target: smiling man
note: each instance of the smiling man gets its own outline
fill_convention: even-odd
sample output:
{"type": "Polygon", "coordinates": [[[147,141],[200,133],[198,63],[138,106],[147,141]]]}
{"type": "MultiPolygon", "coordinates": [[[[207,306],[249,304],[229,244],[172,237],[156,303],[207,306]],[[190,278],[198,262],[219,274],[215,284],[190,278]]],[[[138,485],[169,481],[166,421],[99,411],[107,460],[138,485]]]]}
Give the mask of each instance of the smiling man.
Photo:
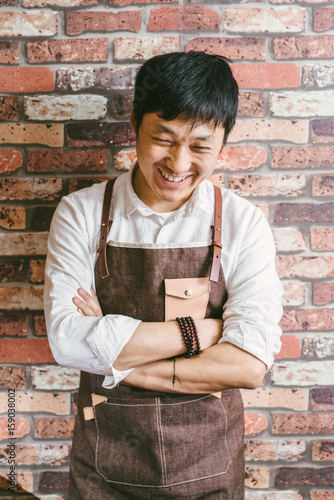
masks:
{"type": "Polygon", "coordinates": [[[50,232],[45,285],[45,310],[49,340],[55,358],[60,364],[81,369],[78,407],[71,458],[70,499],[211,499],[242,500],[244,496],[243,409],[239,388],[254,388],[261,384],[280,347],[281,286],[274,265],[275,252],[270,229],[260,209],[227,190],[214,187],[208,179],[216,166],[218,157],[235,122],[238,104],[238,88],[225,58],[199,52],[165,54],[146,61],[137,75],[131,125],[136,134],[137,161],[130,172],[106,183],[97,184],[63,198],[55,214],[50,232]]]}

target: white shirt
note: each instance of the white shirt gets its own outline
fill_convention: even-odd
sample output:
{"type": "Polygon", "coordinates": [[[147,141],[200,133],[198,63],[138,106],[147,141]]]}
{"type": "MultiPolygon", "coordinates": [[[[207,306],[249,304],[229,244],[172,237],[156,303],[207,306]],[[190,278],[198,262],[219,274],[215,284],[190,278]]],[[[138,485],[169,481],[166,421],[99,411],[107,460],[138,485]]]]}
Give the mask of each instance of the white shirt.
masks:
{"type": "MultiPolygon", "coordinates": [[[[80,286],[88,291],[94,286],[94,269],[99,238],[103,198],[106,183],[104,182],[63,197],[53,217],[48,243],[48,253],[46,265],[44,302],[47,328],[50,345],[56,361],[60,364],[92,373],[105,375],[103,386],[111,389],[130,372],[114,370],[113,365],[124,345],[128,342],[140,321],[126,316],[108,314],[103,317],[87,317],[80,315],[72,301],[80,286]]],[[[222,253],[221,258],[228,294],[223,314],[224,326],[221,342],[229,342],[257,357],[270,367],[275,354],[279,352],[281,331],[278,325],[282,312],[281,299],[283,289],[275,270],[275,249],[270,228],[261,210],[228,190],[222,189],[223,204],[222,217],[222,253]]],[[[138,198],[133,189],[131,181],[132,171],[119,177],[115,182],[112,203],[111,217],[113,221],[108,237],[108,243],[118,246],[145,247],[156,248],[201,246],[210,245],[214,216],[214,189],[210,181],[202,182],[187,202],[179,209],[168,216],[155,213],[138,198]]]]}

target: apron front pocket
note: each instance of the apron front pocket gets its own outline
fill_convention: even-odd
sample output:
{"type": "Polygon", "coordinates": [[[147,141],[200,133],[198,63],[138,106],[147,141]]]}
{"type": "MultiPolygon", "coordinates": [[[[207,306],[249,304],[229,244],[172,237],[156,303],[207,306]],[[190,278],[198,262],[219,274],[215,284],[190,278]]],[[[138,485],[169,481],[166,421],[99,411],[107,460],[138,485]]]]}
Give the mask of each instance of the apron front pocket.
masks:
{"type": "Polygon", "coordinates": [[[165,321],[175,320],[178,317],[192,316],[195,319],[204,319],[206,315],[206,312],[209,299],[210,287],[210,282],[208,277],[202,278],[191,278],[169,279],[165,279],[165,321]]]}

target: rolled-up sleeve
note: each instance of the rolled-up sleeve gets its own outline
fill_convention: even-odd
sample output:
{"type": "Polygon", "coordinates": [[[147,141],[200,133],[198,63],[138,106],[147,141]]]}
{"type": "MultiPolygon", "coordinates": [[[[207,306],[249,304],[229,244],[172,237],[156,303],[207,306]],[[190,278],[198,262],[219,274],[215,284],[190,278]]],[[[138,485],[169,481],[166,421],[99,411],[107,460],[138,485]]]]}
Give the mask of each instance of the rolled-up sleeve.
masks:
{"type": "Polygon", "coordinates": [[[281,330],[278,324],[282,314],[282,307],[281,303],[283,288],[275,269],[275,249],[272,235],[269,225],[260,210],[256,210],[248,225],[247,229],[240,242],[238,253],[233,273],[228,281],[228,298],[224,308],[223,318],[224,322],[223,335],[219,343],[228,342],[248,352],[264,362],[269,370],[274,360],[274,355],[280,351],[281,341],[280,342],[281,330]]]}
{"type": "Polygon", "coordinates": [[[111,388],[121,381],[130,371],[121,372],[113,369],[113,364],[124,346],[132,336],[140,321],[129,317],[118,315],[107,315],[103,317],[87,317],[79,314],[72,300],[77,294],[79,286],[88,291],[94,286],[94,270],[96,251],[94,247],[94,235],[89,234],[87,227],[87,220],[77,200],[70,196],[62,199],[54,215],[50,230],[45,276],[44,305],[48,338],[53,355],[59,364],[75,368],[92,373],[106,375],[103,386],[111,388]]]}

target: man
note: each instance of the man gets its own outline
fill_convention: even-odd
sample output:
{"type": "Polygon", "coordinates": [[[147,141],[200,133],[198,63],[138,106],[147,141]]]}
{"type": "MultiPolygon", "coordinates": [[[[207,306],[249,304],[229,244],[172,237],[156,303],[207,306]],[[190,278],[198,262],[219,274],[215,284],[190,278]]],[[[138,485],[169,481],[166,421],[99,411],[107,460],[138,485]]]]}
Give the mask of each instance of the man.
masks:
{"type": "Polygon", "coordinates": [[[137,75],[131,125],[136,134],[137,161],[133,169],[112,183],[101,183],[63,198],[55,214],[50,233],[46,271],[45,308],[49,341],[56,360],[61,364],[81,369],[78,411],[72,448],[70,499],[156,499],[171,498],[240,500],[244,498],[243,425],[243,408],[238,388],[254,388],[260,385],[280,346],[281,287],[274,268],[274,247],[269,226],[260,210],[227,190],[216,189],[207,179],[215,168],[218,157],[234,124],[238,105],[238,89],[227,61],[221,57],[198,52],[165,54],[146,61],[137,75]]]}

